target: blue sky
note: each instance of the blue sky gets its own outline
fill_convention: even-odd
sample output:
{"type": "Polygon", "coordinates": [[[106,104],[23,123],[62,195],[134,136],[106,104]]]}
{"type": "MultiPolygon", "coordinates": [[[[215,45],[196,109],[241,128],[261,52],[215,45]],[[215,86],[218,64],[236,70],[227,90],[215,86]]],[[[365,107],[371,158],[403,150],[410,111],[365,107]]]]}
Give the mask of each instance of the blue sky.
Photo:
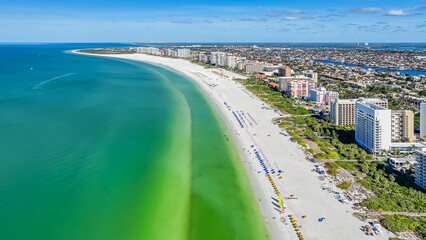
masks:
{"type": "Polygon", "coordinates": [[[107,0],[0,0],[0,42],[260,42],[426,42],[426,0],[327,0],[323,1],[315,0],[285,1],[281,0],[257,1],[228,0],[204,1],[161,0],[151,1],[123,0],[119,1],[107,0]]]}

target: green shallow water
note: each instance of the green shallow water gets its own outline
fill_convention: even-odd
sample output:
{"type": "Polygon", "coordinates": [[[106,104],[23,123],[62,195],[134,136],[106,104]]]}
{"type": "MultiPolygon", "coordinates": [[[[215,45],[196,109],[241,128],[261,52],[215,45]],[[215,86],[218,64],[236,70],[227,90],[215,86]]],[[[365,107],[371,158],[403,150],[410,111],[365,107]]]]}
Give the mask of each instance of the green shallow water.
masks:
{"type": "Polygon", "coordinates": [[[66,54],[62,51],[76,46],[0,46],[0,239],[266,239],[267,231],[239,155],[233,143],[225,140],[224,134],[230,135],[220,117],[197,86],[188,79],[173,71],[149,64],[105,58],[66,54]],[[45,81],[37,90],[32,88],[45,81]]]}

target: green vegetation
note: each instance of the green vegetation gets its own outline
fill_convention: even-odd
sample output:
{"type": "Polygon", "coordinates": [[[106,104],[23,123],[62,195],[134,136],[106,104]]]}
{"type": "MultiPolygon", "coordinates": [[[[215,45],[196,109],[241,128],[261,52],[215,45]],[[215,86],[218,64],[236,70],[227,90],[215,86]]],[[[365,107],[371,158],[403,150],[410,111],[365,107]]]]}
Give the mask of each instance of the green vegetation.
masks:
{"type": "Polygon", "coordinates": [[[325,164],[325,168],[328,170],[326,171],[329,175],[333,175],[334,176],[338,174],[339,172],[338,167],[339,169],[339,165],[335,162],[328,162],[326,163],[325,164]]]}
{"type": "Polygon", "coordinates": [[[313,154],[316,152],[314,149],[307,149],[307,151],[313,154]]]}
{"type": "Polygon", "coordinates": [[[368,198],[360,204],[370,209],[381,211],[394,211],[398,212],[402,211],[419,212],[426,212],[426,195],[416,189],[412,176],[408,175],[404,175],[395,177],[391,173],[390,167],[385,167],[384,163],[376,163],[365,164],[365,163],[358,165],[358,170],[366,176],[358,181],[361,185],[375,193],[376,197],[368,198]]]}
{"type": "Polygon", "coordinates": [[[298,104],[292,99],[284,96],[280,93],[272,90],[269,88],[268,83],[260,79],[251,77],[247,79],[233,79],[240,82],[246,85],[246,88],[255,94],[264,101],[272,107],[279,110],[290,114],[301,115],[310,114],[310,111],[298,104]]]}
{"type": "Polygon", "coordinates": [[[314,158],[318,160],[325,159],[327,159],[328,155],[324,153],[318,153],[314,155],[314,158]]]}
{"type": "MultiPolygon", "coordinates": [[[[394,95],[399,93],[403,90],[400,88],[393,88],[386,84],[376,83],[364,88],[360,89],[351,87],[347,85],[338,82],[335,90],[340,92],[340,98],[342,99],[361,98],[359,97],[370,98],[378,98],[376,97],[385,98],[388,100],[388,107],[393,110],[411,110],[415,112],[418,111],[418,108],[407,103],[401,98],[394,95]]],[[[421,90],[418,96],[422,96],[422,94],[426,94],[426,90],[421,90]]],[[[408,86],[404,86],[408,88],[408,86]]]]}
{"type": "Polygon", "coordinates": [[[236,80],[247,85],[247,88],[253,92],[263,100],[273,107],[285,112],[296,115],[296,116],[287,118],[281,124],[300,145],[307,147],[307,143],[300,138],[305,137],[315,142],[322,152],[318,152],[314,157],[317,159],[333,159],[337,158],[346,159],[356,159],[365,160],[372,159],[372,156],[367,153],[354,142],[354,126],[337,126],[331,123],[329,118],[325,120],[317,117],[308,116],[308,117],[297,116],[301,114],[309,114],[308,110],[296,104],[292,99],[284,97],[279,93],[271,90],[269,88],[263,80],[252,78],[243,80],[243,79],[236,80]]]}
{"type": "MultiPolygon", "coordinates": [[[[306,115],[310,113],[307,109],[299,105],[295,101],[269,89],[266,82],[260,79],[250,78],[237,80],[245,84],[247,88],[272,107],[296,116],[286,118],[281,124],[300,145],[306,146],[306,142],[301,139],[305,137],[315,142],[318,146],[321,152],[310,149],[306,150],[314,155],[314,159],[358,159],[360,162],[346,161],[326,162],[325,167],[329,175],[339,175],[339,167],[349,171],[358,178],[358,182],[365,188],[373,192],[376,196],[365,199],[361,204],[371,210],[386,211],[397,211],[426,212],[426,196],[415,187],[410,170],[406,175],[393,176],[390,167],[381,162],[365,162],[374,158],[358,146],[354,141],[354,125],[345,127],[333,125],[330,121],[311,116],[305,117],[296,115],[306,115]]],[[[390,215],[385,217],[384,224],[387,228],[393,231],[411,230],[416,232],[420,237],[425,237],[425,218],[399,217],[390,215]]],[[[381,96],[389,98],[389,106],[393,109],[401,109],[406,106],[404,102],[391,98],[385,95],[390,92],[398,92],[398,89],[374,85],[365,91],[349,88],[342,95],[349,98],[381,96]]],[[[347,189],[351,186],[350,182],[345,181],[336,186],[342,189],[347,189]]]]}
{"type": "Polygon", "coordinates": [[[289,127],[288,126],[287,131],[293,131],[299,129],[297,127],[291,126],[293,127],[289,127]]]}
{"type": "Polygon", "coordinates": [[[215,67],[209,64],[202,62],[198,61],[194,59],[195,60],[191,60],[191,63],[193,63],[201,66],[205,68],[206,69],[211,68],[215,68],[215,67]]]}
{"type": "Polygon", "coordinates": [[[290,125],[293,123],[291,122],[286,121],[282,123],[283,126],[290,125]]]}
{"type": "Polygon", "coordinates": [[[294,138],[298,144],[299,144],[304,147],[307,147],[306,141],[305,143],[299,136],[295,136],[294,138]]]}
{"type": "Polygon", "coordinates": [[[356,159],[365,160],[372,159],[372,156],[366,152],[356,144],[354,142],[354,127],[350,126],[344,127],[335,125],[325,120],[310,116],[306,117],[295,116],[291,118],[287,118],[287,120],[292,121],[294,126],[286,124],[287,128],[290,132],[296,131],[311,140],[317,143],[318,146],[323,153],[317,153],[314,157],[317,159],[333,159],[337,158],[346,159],[356,159]],[[302,131],[297,131],[298,128],[305,130],[302,131]]]}
{"type": "Polygon", "coordinates": [[[344,182],[343,182],[337,185],[338,188],[343,189],[348,189],[351,185],[351,183],[347,181],[346,181],[344,182]]]}
{"type": "Polygon", "coordinates": [[[420,113],[416,113],[414,117],[414,125],[418,127],[420,127],[420,113]]]}
{"type": "MultiPolygon", "coordinates": [[[[393,176],[392,173],[392,168],[388,165],[382,162],[357,162],[337,161],[335,162],[327,162],[325,165],[327,172],[334,172],[340,168],[346,169],[359,178],[358,182],[365,188],[373,192],[376,196],[365,199],[360,205],[372,210],[381,211],[408,212],[415,212],[426,213],[426,195],[414,184],[414,180],[411,172],[409,170],[406,174],[393,176]]],[[[412,217],[396,215],[386,215],[383,220],[383,225],[391,231],[398,232],[406,230],[413,231],[422,238],[426,238],[426,217],[412,217]]],[[[336,186],[343,189],[348,187],[346,181],[336,186]]]]}
{"type": "Polygon", "coordinates": [[[353,162],[338,161],[325,163],[325,167],[329,170],[336,169],[340,167],[345,169],[351,171],[353,175],[361,177],[358,181],[363,187],[373,192],[377,196],[368,198],[361,203],[361,205],[373,210],[382,211],[392,211],[399,212],[403,211],[416,212],[426,212],[426,196],[422,191],[418,190],[410,171],[406,174],[402,175],[392,175],[392,168],[388,165],[382,162],[353,162]]]}
{"type": "Polygon", "coordinates": [[[393,88],[388,85],[382,84],[373,84],[368,86],[368,91],[375,94],[383,94],[394,93],[398,93],[402,91],[401,88],[393,88]]]}
{"type": "Polygon", "coordinates": [[[412,231],[416,233],[417,235],[423,239],[425,239],[426,237],[426,217],[411,217],[400,215],[388,215],[383,218],[382,222],[384,226],[385,227],[391,231],[396,232],[408,231],[412,231]]]}

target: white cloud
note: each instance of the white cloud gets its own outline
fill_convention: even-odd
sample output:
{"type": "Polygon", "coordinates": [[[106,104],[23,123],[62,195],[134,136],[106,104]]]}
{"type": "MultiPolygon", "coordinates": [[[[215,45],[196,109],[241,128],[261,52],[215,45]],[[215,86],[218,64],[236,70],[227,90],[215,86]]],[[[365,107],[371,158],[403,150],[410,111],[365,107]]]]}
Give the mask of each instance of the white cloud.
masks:
{"type": "Polygon", "coordinates": [[[299,20],[302,18],[298,17],[285,17],[282,19],[286,20],[295,21],[295,20],[299,20]]]}
{"type": "Polygon", "coordinates": [[[232,21],[232,19],[230,18],[224,18],[223,21],[232,21]]]}
{"type": "Polygon", "coordinates": [[[407,16],[412,15],[412,13],[406,12],[405,12],[402,10],[392,10],[388,11],[386,15],[391,16],[407,16]]]}
{"type": "Polygon", "coordinates": [[[303,12],[303,11],[296,9],[292,10],[289,10],[285,11],[287,15],[288,14],[302,14],[303,12]]]}
{"type": "Polygon", "coordinates": [[[243,18],[239,20],[244,21],[252,21],[254,22],[267,21],[265,18],[257,18],[251,17],[253,18],[243,18]]]}
{"type": "Polygon", "coordinates": [[[267,16],[278,16],[282,15],[282,12],[280,11],[275,11],[267,13],[267,16]]]}
{"type": "Polygon", "coordinates": [[[374,7],[370,7],[368,8],[357,8],[351,9],[346,12],[350,13],[378,13],[382,10],[380,8],[374,7]]]}

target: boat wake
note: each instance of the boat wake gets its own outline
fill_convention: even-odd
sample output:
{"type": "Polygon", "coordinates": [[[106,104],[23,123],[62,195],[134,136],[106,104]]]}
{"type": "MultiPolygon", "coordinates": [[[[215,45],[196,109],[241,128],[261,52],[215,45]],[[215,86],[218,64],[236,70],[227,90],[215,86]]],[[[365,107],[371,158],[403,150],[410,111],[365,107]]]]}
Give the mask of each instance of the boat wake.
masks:
{"type": "Polygon", "coordinates": [[[69,73],[64,75],[63,75],[52,78],[37,84],[38,85],[36,85],[31,89],[41,89],[41,86],[49,82],[62,78],[76,74],[74,73],[69,73]]]}

